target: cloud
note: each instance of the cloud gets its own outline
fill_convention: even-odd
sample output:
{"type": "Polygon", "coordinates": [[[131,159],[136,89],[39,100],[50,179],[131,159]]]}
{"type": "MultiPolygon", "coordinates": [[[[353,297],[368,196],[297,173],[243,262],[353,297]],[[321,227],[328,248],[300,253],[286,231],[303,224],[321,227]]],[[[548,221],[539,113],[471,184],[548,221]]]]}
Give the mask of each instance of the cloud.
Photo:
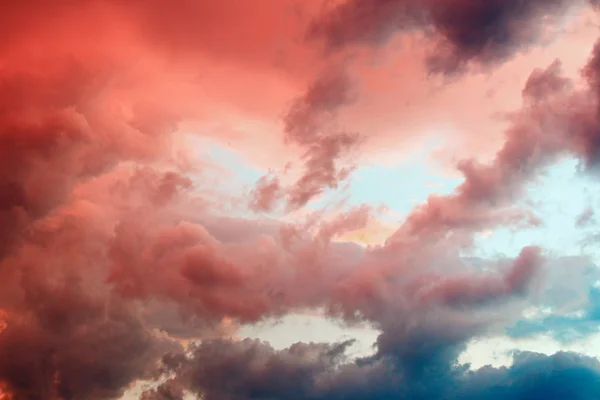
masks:
{"type": "Polygon", "coordinates": [[[460,71],[470,64],[475,63],[486,66],[505,62],[522,50],[537,44],[550,24],[548,20],[556,19],[569,8],[581,2],[564,0],[538,1],[504,1],[476,2],[469,0],[450,1],[446,0],[429,0],[417,3],[403,0],[378,1],[350,0],[336,4],[314,20],[307,36],[324,40],[328,48],[334,50],[354,44],[377,45],[388,42],[395,33],[410,33],[422,30],[432,37],[436,49],[428,57],[428,66],[431,72],[449,74],[460,71]]]}
{"type": "MultiPolygon", "coordinates": [[[[522,197],[525,186],[535,178],[537,174],[562,157],[570,154],[580,159],[590,169],[595,163],[594,143],[597,127],[596,93],[592,83],[582,90],[575,89],[574,83],[563,75],[560,61],[555,61],[544,69],[536,69],[530,75],[522,91],[523,105],[521,109],[508,115],[509,126],[505,131],[505,142],[488,165],[467,159],[457,162],[457,168],[465,179],[452,194],[444,196],[432,195],[424,204],[417,206],[407,218],[400,229],[387,241],[390,246],[404,237],[416,235],[438,239],[449,233],[476,232],[499,225],[520,224],[540,225],[541,221],[528,211],[511,208],[516,200],[522,197]]],[[[594,70],[595,51],[583,71],[588,80],[594,70]]]]}
{"type": "Polygon", "coordinates": [[[282,190],[278,177],[271,177],[263,176],[258,181],[255,188],[252,192],[252,196],[250,205],[251,209],[264,212],[273,210],[282,190]]]}
{"type": "MultiPolygon", "coordinates": [[[[537,224],[535,216],[514,206],[529,180],[565,153],[580,157],[592,173],[597,160],[598,104],[598,46],[583,71],[587,87],[580,89],[562,75],[559,62],[532,73],[523,90],[523,109],[509,115],[504,145],[488,165],[469,158],[456,164],[465,181],[449,196],[434,196],[414,210],[385,245],[365,248],[339,239],[368,225],[375,211],[369,206],[316,212],[303,220],[296,214],[280,220],[248,214],[246,208],[213,203],[220,196],[203,176],[204,163],[184,138],[187,127],[201,127],[220,137],[223,131],[210,128],[215,121],[250,126],[255,119],[269,119],[283,105],[280,139],[301,156],[302,171],[292,185],[275,173],[260,180],[251,197],[252,208],[267,213],[284,201],[287,211],[297,211],[347,178],[355,166],[355,153],[369,133],[346,129],[339,115],[355,104],[362,91],[355,78],[358,53],[317,55],[318,46],[302,37],[308,29],[336,49],[358,43],[374,44],[391,32],[432,28],[438,57],[428,59],[431,72],[453,73],[468,64],[499,65],[533,44],[542,31],[543,15],[562,13],[568,4],[560,1],[487,3],[427,1],[420,3],[347,1],[316,19],[318,2],[296,4],[272,0],[259,4],[230,0],[217,5],[207,1],[183,1],[168,6],[161,2],[77,2],[63,0],[52,6],[34,0],[3,6],[0,19],[0,57],[0,292],[0,387],[15,399],[118,399],[136,380],[167,380],[143,396],[147,399],[179,399],[186,390],[211,398],[435,398],[522,397],[553,393],[569,395],[596,393],[597,363],[574,355],[518,355],[512,368],[471,371],[454,365],[467,340],[503,329],[519,316],[547,262],[544,252],[528,245],[512,260],[489,260],[487,271],[472,265],[462,254],[476,232],[498,225],[537,224]],[[381,331],[374,356],[354,361],[344,355],[350,343],[295,345],[281,352],[255,340],[228,341],[236,324],[250,323],[308,308],[323,308],[327,316],[347,323],[366,322],[381,331]],[[185,349],[178,339],[199,340],[185,349]]],[[[254,142],[273,138],[256,134],[254,142]]]]}
{"type": "Polygon", "coordinates": [[[349,343],[331,345],[298,343],[284,350],[276,351],[267,344],[248,340],[234,343],[222,341],[202,343],[193,349],[190,358],[181,360],[173,369],[177,374],[177,382],[186,386],[193,392],[208,399],[232,398],[341,399],[387,398],[394,399],[422,399],[440,396],[449,400],[458,399],[540,398],[558,394],[584,400],[599,392],[598,379],[600,365],[597,360],[570,353],[560,353],[550,356],[526,352],[516,353],[512,367],[494,368],[489,366],[473,372],[451,364],[453,359],[437,359],[420,375],[412,375],[393,358],[371,360],[363,359],[352,362],[345,361],[343,354],[349,343]]]}
{"type": "Polygon", "coordinates": [[[337,165],[359,145],[361,138],[358,133],[349,133],[336,126],[336,116],[341,108],[350,104],[355,100],[352,81],[345,70],[335,66],[328,66],[308,86],[305,93],[294,100],[290,108],[284,116],[284,139],[289,143],[299,146],[303,152],[303,171],[295,183],[287,190],[276,190],[275,186],[265,185],[266,176],[259,180],[253,193],[255,198],[263,200],[268,199],[262,210],[267,211],[272,209],[275,201],[286,197],[287,209],[293,211],[303,207],[327,189],[336,189],[339,183],[345,180],[350,173],[351,168],[337,165]]]}
{"type": "Polygon", "coordinates": [[[505,330],[508,336],[515,338],[523,338],[534,337],[541,334],[548,335],[561,343],[570,344],[598,332],[599,327],[600,293],[596,285],[599,277],[596,266],[585,260],[565,259],[567,260],[555,260],[546,271],[546,275],[537,300],[533,305],[536,309],[541,311],[520,320],[505,330]],[[578,277],[577,279],[566,280],[565,274],[578,277]]]}
{"type": "Polygon", "coordinates": [[[296,209],[305,205],[312,199],[323,192],[326,189],[336,189],[339,183],[347,178],[351,171],[351,167],[337,168],[336,161],[347,153],[358,143],[359,137],[357,134],[340,133],[319,140],[308,148],[305,154],[305,172],[290,190],[288,202],[289,209],[296,209]]]}
{"type": "Polygon", "coordinates": [[[525,290],[536,273],[541,267],[542,262],[539,248],[528,247],[523,249],[511,268],[502,279],[476,279],[472,277],[452,277],[436,282],[433,278],[428,285],[417,293],[417,297],[423,302],[440,301],[447,304],[454,304],[458,305],[484,303],[509,294],[517,294],[525,290]]]}
{"type": "Polygon", "coordinates": [[[595,214],[594,210],[590,207],[588,207],[578,216],[574,224],[578,227],[583,227],[592,223],[595,219],[595,214]]]}

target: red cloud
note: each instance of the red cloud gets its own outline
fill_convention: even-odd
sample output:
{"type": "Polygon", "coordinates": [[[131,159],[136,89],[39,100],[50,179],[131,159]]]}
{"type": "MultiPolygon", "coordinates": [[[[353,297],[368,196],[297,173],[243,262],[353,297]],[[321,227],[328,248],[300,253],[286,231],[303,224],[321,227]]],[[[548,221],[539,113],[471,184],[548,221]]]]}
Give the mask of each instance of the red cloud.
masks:
{"type": "MultiPolygon", "coordinates": [[[[198,337],[228,318],[243,323],[315,306],[350,320],[365,319],[383,331],[377,354],[389,351],[406,360],[432,359],[466,339],[489,321],[475,311],[524,295],[542,262],[538,249],[526,247],[504,274],[462,273],[466,266],[458,251],[477,230],[532,217],[510,207],[536,173],[563,154],[572,153],[595,167],[598,153],[598,46],[584,71],[589,87],[577,91],[561,75],[558,63],[532,74],[523,91],[524,109],[512,115],[504,146],[488,166],[467,159],[458,165],[466,180],[449,196],[434,196],[412,212],[398,232],[383,247],[365,249],[331,240],[368,223],[371,210],[363,206],[327,221],[320,213],[307,225],[223,216],[203,197],[211,188],[177,159],[184,123],[202,125],[211,114],[238,106],[203,92],[202,74],[209,68],[231,67],[279,77],[292,87],[307,86],[282,119],[282,136],[304,153],[304,170],[297,183],[285,189],[276,178],[261,180],[254,193],[254,208],[267,212],[281,197],[295,210],[346,178],[353,167],[341,162],[357,150],[365,133],[355,134],[337,126],[336,116],[357,97],[344,60],[318,59],[311,43],[299,41],[317,8],[312,2],[294,8],[282,1],[180,1],[175,4],[156,1],[60,1],[52,3],[25,0],[0,7],[0,307],[3,316],[0,334],[0,387],[16,399],[117,399],[135,380],[157,378],[167,369],[179,370],[176,360],[162,356],[183,351],[179,342],[159,332],[161,306],[173,306],[181,315],[181,325],[198,320],[198,337]]],[[[431,1],[407,9],[408,2],[348,2],[315,23],[312,32],[337,45],[380,38],[401,21],[435,29],[444,49],[442,70],[472,61],[499,62],[529,45],[537,30],[527,28],[539,15],[559,10],[563,2],[535,3],[520,9],[515,1],[472,8],[463,0],[453,8],[431,1]],[[466,27],[463,15],[494,16],[491,23],[466,27]],[[476,40],[471,33],[488,35],[476,40]]],[[[192,348],[194,359],[203,360],[221,348],[232,356],[210,370],[220,374],[237,367],[243,373],[252,368],[236,362],[239,355],[266,350],[272,367],[301,382],[335,365],[345,346],[297,345],[281,355],[249,341],[233,347],[217,343],[192,348]],[[296,368],[279,359],[286,356],[296,368]]],[[[248,93],[235,87],[236,75],[223,74],[216,87],[237,92],[243,107],[262,109],[260,93],[248,93]]],[[[147,397],[181,397],[180,380],[175,378],[147,397]]],[[[212,380],[181,380],[194,390],[220,394],[221,386],[210,387],[212,380]]],[[[206,379],[191,363],[181,371],[206,379]]],[[[252,369],[249,380],[262,375],[252,369]]]]}

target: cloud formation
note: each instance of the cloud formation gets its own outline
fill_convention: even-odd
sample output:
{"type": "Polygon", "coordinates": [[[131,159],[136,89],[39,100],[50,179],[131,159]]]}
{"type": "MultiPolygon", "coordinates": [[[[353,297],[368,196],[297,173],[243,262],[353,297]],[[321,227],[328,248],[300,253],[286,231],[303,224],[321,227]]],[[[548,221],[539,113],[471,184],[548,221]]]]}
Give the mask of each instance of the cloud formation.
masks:
{"type": "MultiPolygon", "coordinates": [[[[485,260],[485,269],[463,256],[479,232],[501,226],[536,226],[544,222],[518,204],[527,185],[548,166],[565,155],[579,158],[590,174],[595,172],[599,156],[600,45],[596,45],[582,73],[583,86],[562,72],[560,61],[533,71],[523,86],[521,107],[506,116],[505,141],[489,164],[470,157],[455,164],[464,181],[449,195],[434,195],[411,211],[383,246],[363,246],[340,239],[367,226],[377,216],[376,205],[316,207],[312,202],[351,178],[368,132],[357,132],[338,118],[364,93],[356,76],[365,50],[389,44],[392,35],[425,35],[435,51],[426,58],[427,72],[468,74],[470,66],[498,67],[538,44],[547,29],[558,26],[561,14],[582,7],[583,3],[563,1],[374,1],[348,0],[323,11],[317,1],[299,3],[271,0],[258,3],[230,0],[220,3],[182,0],[169,5],[158,1],[58,1],[50,8],[46,2],[31,0],[0,6],[0,395],[15,400],[119,399],[138,380],[153,380],[158,386],[143,393],[141,399],[182,399],[186,391],[212,399],[334,399],[338,398],[453,399],[535,398],[556,395],[587,399],[600,394],[598,361],[566,352],[548,356],[519,352],[511,367],[470,370],[456,361],[469,340],[513,326],[527,333],[567,323],[563,320],[545,320],[531,326],[517,322],[526,304],[534,302],[540,284],[550,288],[559,280],[545,273],[550,259],[539,246],[526,246],[510,260],[485,260]],[[205,177],[208,164],[186,140],[191,135],[208,136],[233,145],[247,143],[245,135],[220,128],[215,119],[246,127],[277,114],[278,137],[254,130],[252,142],[281,142],[286,161],[302,162],[298,175],[266,174],[251,191],[250,206],[244,188],[230,200],[205,177]],[[282,351],[252,339],[231,340],[234,327],[307,309],[319,309],[343,324],[366,323],[380,331],[373,356],[353,360],[346,354],[352,343],[298,343],[282,351]],[[280,219],[264,217],[281,205],[288,214],[280,219]]],[[[583,334],[597,318],[594,305],[584,314],[583,334]]]]}
{"type": "Polygon", "coordinates": [[[378,1],[353,0],[336,4],[329,10],[314,20],[309,31],[309,37],[322,38],[330,49],[337,49],[354,44],[381,45],[388,41],[396,34],[423,30],[426,35],[431,36],[436,49],[428,57],[428,65],[432,73],[448,74],[457,72],[474,62],[485,66],[505,62],[518,52],[538,43],[543,36],[544,30],[552,26],[551,21],[578,4],[577,1],[561,0],[541,1],[522,1],[518,0],[481,2],[469,0],[429,0],[416,3],[404,0],[378,1]]]}
{"type": "Polygon", "coordinates": [[[515,355],[514,365],[507,368],[486,367],[473,372],[463,367],[452,366],[450,359],[439,359],[418,375],[411,374],[396,358],[372,359],[345,362],[343,353],[348,343],[328,345],[298,343],[284,350],[276,351],[267,344],[249,340],[235,343],[221,341],[204,343],[192,349],[191,358],[179,358],[173,367],[180,380],[175,383],[171,381],[162,389],[153,391],[154,399],[165,399],[159,394],[181,384],[207,399],[237,398],[242,399],[263,398],[310,399],[363,399],[368,398],[413,399],[442,398],[451,400],[458,399],[468,399],[541,398],[559,395],[582,399],[592,398],[599,392],[598,380],[600,365],[597,360],[567,353],[558,353],[552,356],[526,352],[515,355]]]}

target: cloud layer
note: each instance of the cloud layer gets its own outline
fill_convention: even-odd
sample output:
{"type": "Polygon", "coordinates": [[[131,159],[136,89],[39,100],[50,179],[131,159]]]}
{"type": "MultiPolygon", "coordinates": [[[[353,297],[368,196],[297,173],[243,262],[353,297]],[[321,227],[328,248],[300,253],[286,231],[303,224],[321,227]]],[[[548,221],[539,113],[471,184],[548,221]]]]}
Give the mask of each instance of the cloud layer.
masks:
{"type": "MultiPolygon", "coordinates": [[[[594,330],[597,292],[590,291],[592,304],[580,320],[548,319],[519,323],[523,310],[531,303],[561,305],[553,290],[561,280],[548,271],[554,260],[539,246],[527,245],[512,259],[475,260],[464,256],[480,233],[498,227],[519,228],[543,225],[543,221],[520,203],[528,184],[548,167],[565,156],[580,159],[583,173],[595,175],[600,153],[600,44],[594,46],[579,79],[566,75],[560,60],[527,72],[520,103],[503,116],[503,143],[489,162],[470,156],[453,163],[463,182],[449,195],[434,194],[408,214],[384,244],[365,247],[339,238],[367,227],[382,211],[376,204],[348,207],[348,201],[319,205],[333,191],[344,192],[367,149],[373,152],[375,134],[346,124],[370,90],[360,70],[399,37],[423,41],[423,72],[453,78],[456,85],[478,71],[499,68],[559,35],[564,14],[586,12],[584,1],[523,1],[429,0],[420,2],[347,0],[325,8],[318,2],[176,1],[60,1],[52,3],[30,0],[0,7],[0,127],[0,397],[15,400],[119,399],[136,381],[154,381],[157,387],[142,394],[143,399],[183,399],[186,392],[208,399],[526,399],[553,396],[589,399],[600,395],[598,360],[567,352],[548,356],[526,352],[516,353],[512,367],[472,369],[457,364],[458,356],[471,339],[506,332],[514,336],[559,330],[567,324],[584,335],[594,330]],[[345,324],[366,323],[380,331],[373,356],[352,360],[346,354],[352,343],[298,343],[281,351],[254,339],[232,340],[234,327],[307,309],[323,309],[327,317],[345,324]],[[234,198],[218,191],[207,175],[213,166],[190,145],[193,134],[236,149],[255,146],[243,154],[251,161],[266,158],[275,166],[251,188],[241,188],[234,198]]],[[[585,295],[591,288],[575,283],[570,291],[585,295]]]]}

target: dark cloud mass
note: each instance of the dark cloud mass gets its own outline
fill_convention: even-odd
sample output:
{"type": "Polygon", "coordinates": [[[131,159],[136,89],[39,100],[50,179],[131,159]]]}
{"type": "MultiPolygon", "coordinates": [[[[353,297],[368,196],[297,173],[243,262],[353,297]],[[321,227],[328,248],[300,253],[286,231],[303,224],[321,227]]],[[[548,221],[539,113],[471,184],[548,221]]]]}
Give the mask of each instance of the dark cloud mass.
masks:
{"type": "Polygon", "coordinates": [[[580,1],[570,0],[427,0],[416,2],[409,0],[350,0],[335,5],[314,21],[309,32],[309,37],[322,38],[330,49],[337,49],[354,44],[383,44],[397,33],[415,32],[422,29],[431,34],[435,44],[435,51],[429,56],[428,64],[431,72],[449,74],[461,70],[470,62],[487,65],[505,62],[520,51],[537,43],[548,26],[548,18],[556,18],[565,13],[573,6],[582,5],[580,1]]]}
{"type": "Polygon", "coordinates": [[[484,269],[462,256],[479,232],[496,227],[539,226],[543,221],[515,205],[531,179],[566,154],[579,158],[588,173],[595,174],[600,155],[600,41],[582,70],[583,89],[564,76],[560,61],[533,71],[522,90],[523,108],[509,115],[504,144],[488,165],[467,158],[456,165],[465,180],[449,195],[434,195],[413,210],[383,245],[366,247],[334,240],[368,226],[375,211],[369,205],[329,214],[304,208],[327,190],[337,188],[355,169],[353,156],[368,135],[340,125],[338,116],[359,98],[352,67],[355,45],[381,46],[397,33],[425,32],[435,48],[427,60],[431,72],[450,74],[475,64],[493,68],[534,45],[565,13],[578,10],[582,2],[562,0],[347,0],[322,11],[319,1],[293,2],[275,0],[175,1],[23,1],[0,5],[0,400],[117,400],[139,380],[156,384],[141,395],[141,400],[177,400],[191,392],[207,400],[380,399],[430,400],[561,399],[600,399],[600,365],[597,360],[570,353],[549,355],[519,352],[510,367],[472,370],[456,361],[471,339],[506,331],[515,338],[550,332],[558,338],[582,337],[597,331],[599,290],[589,287],[596,276],[569,259],[567,276],[548,272],[553,260],[539,247],[526,245],[514,259],[483,261],[484,269]],[[197,149],[190,149],[183,131],[212,124],[214,115],[229,119],[243,108],[227,98],[230,90],[242,92],[250,109],[270,94],[237,88],[237,75],[248,70],[256,80],[272,76],[301,91],[280,119],[283,142],[300,150],[303,168],[292,184],[274,173],[259,179],[243,217],[227,214],[238,203],[221,198],[215,183],[204,177],[204,165],[192,165],[197,149]],[[281,351],[254,339],[233,340],[237,326],[308,309],[323,309],[327,317],[346,324],[365,322],[380,332],[371,356],[354,360],[349,355],[352,343],[297,343],[281,351]],[[555,306],[574,296],[584,297],[583,314],[519,321],[525,305],[555,306]],[[273,212],[283,201],[285,212],[306,211],[306,220],[265,219],[250,212],[273,212]],[[223,70],[217,93],[203,93],[212,83],[203,76],[213,69],[223,70]],[[330,51],[322,55],[316,39],[324,40],[330,51]]]}
{"type": "MultiPolygon", "coordinates": [[[[406,369],[396,357],[360,360],[350,363],[343,361],[343,353],[347,343],[328,345],[298,343],[282,351],[275,351],[267,344],[247,340],[236,343],[219,341],[202,344],[192,350],[192,357],[181,360],[174,368],[180,380],[187,383],[193,392],[207,399],[374,399],[445,399],[449,400],[468,399],[515,399],[570,398],[585,400],[596,398],[600,390],[600,363],[594,359],[567,353],[558,353],[552,356],[526,352],[516,354],[512,367],[494,368],[488,366],[473,372],[463,367],[453,366],[450,359],[438,359],[417,375],[406,369]]],[[[169,381],[167,387],[175,384],[169,381]]]]}

